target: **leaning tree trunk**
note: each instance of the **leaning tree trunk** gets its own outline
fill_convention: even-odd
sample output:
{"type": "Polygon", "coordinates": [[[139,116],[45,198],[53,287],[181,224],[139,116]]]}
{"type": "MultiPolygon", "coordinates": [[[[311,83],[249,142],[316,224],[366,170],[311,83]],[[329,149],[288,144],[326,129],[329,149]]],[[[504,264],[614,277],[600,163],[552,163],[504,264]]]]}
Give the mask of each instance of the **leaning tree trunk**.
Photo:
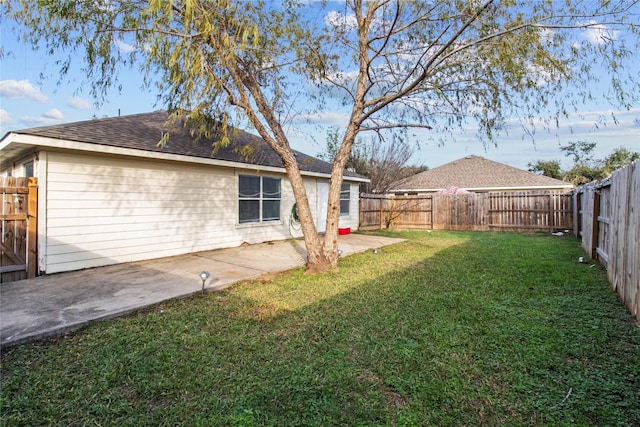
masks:
{"type": "Polygon", "coordinates": [[[326,258],[332,267],[337,268],[338,262],[338,232],[340,213],[340,196],[345,166],[351,152],[352,147],[354,143],[359,123],[357,120],[351,120],[350,124],[347,128],[341,145],[334,160],[331,177],[329,193],[326,229],[323,246],[324,254],[326,258]]]}
{"type": "MultiPolygon", "coordinates": [[[[339,151],[340,162],[334,162],[330,187],[329,208],[327,223],[331,224],[326,231],[325,244],[328,236],[334,236],[329,250],[319,236],[314,222],[302,176],[297,162],[284,131],[281,126],[264,94],[255,74],[247,73],[232,56],[225,55],[225,48],[212,39],[212,45],[218,52],[233,80],[235,87],[238,91],[238,96],[233,99],[233,104],[242,108],[250,121],[264,140],[276,153],[281,158],[292,188],[296,202],[307,253],[307,272],[325,272],[337,265],[337,255],[336,251],[337,237],[337,221],[339,214],[339,195],[342,178],[342,173],[355,136],[353,124],[348,127],[347,133],[353,133],[351,144],[343,144],[339,151]],[[256,112],[250,101],[250,95],[258,108],[256,112]],[[258,116],[257,112],[263,117],[266,123],[262,122],[258,116]],[[344,159],[340,156],[344,156],[345,150],[348,150],[344,159]]],[[[233,94],[233,88],[229,88],[228,92],[233,94]]]]}
{"type": "Polygon", "coordinates": [[[367,92],[368,72],[370,63],[369,54],[369,45],[367,37],[371,16],[363,17],[359,11],[360,7],[356,7],[356,16],[359,26],[359,68],[353,107],[351,112],[350,119],[341,143],[333,163],[329,193],[326,233],[324,239],[324,254],[333,267],[337,267],[338,261],[338,230],[340,210],[340,194],[345,166],[352,149],[356,136],[365,117],[365,97],[367,92]]]}
{"type": "Polygon", "coordinates": [[[325,272],[331,269],[332,265],[331,261],[326,257],[322,240],[318,234],[313,218],[303,179],[299,170],[296,164],[285,162],[285,168],[294,194],[307,254],[307,273],[325,272]]]}

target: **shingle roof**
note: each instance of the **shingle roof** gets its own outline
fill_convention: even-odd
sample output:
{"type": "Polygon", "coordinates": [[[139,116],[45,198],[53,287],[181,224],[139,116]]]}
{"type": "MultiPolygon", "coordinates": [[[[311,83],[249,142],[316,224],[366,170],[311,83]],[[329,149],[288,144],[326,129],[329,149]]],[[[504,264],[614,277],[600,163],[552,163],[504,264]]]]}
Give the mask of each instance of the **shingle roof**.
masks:
{"type": "Polygon", "coordinates": [[[570,188],[571,184],[552,178],[516,168],[486,159],[479,156],[471,155],[399,181],[392,186],[391,192],[406,191],[433,191],[452,186],[465,189],[486,189],[540,187],[570,188]]]}
{"type": "MultiPolygon", "coordinates": [[[[13,133],[85,143],[147,151],[214,159],[263,166],[283,168],[283,163],[279,156],[260,137],[235,128],[230,131],[231,144],[213,153],[214,138],[194,138],[187,127],[176,127],[169,129],[166,125],[169,115],[164,110],[155,112],[99,119],[21,130],[13,133]],[[169,142],[162,148],[157,145],[164,134],[170,130],[169,142]],[[240,147],[251,147],[240,152],[240,147]]],[[[332,164],[294,150],[299,167],[303,171],[330,175],[332,164]]],[[[364,178],[357,174],[345,170],[344,176],[364,178]]]]}

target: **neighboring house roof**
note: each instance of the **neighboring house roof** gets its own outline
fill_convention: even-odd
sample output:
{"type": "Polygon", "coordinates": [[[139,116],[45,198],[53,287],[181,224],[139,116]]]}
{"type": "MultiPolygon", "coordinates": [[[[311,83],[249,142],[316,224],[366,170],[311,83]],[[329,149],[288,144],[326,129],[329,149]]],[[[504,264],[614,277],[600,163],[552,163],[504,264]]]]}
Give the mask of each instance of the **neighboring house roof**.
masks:
{"type": "MultiPolygon", "coordinates": [[[[226,147],[213,152],[214,138],[199,138],[192,136],[189,128],[182,126],[167,127],[168,113],[163,111],[106,118],[21,130],[8,133],[0,142],[0,149],[9,151],[12,141],[16,151],[24,147],[26,139],[19,136],[40,137],[30,145],[55,145],[54,141],[65,141],[98,146],[137,150],[151,154],[158,153],[216,160],[224,162],[238,163],[271,168],[283,168],[283,163],[279,156],[260,137],[236,128],[229,129],[231,143],[226,147]],[[158,143],[166,132],[169,132],[168,144],[159,148],[158,143]],[[11,134],[18,137],[6,139],[11,134]]],[[[301,171],[313,174],[330,175],[332,164],[293,150],[301,171]]],[[[367,177],[345,170],[344,176],[360,181],[368,181],[367,177]]],[[[60,147],[78,149],[78,146],[66,144],[60,147]]]]}
{"type": "Polygon", "coordinates": [[[406,192],[435,192],[451,186],[472,191],[490,191],[532,189],[572,189],[573,185],[566,182],[513,167],[486,159],[479,156],[471,155],[399,181],[393,185],[390,191],[395,193],[406,192]]]}

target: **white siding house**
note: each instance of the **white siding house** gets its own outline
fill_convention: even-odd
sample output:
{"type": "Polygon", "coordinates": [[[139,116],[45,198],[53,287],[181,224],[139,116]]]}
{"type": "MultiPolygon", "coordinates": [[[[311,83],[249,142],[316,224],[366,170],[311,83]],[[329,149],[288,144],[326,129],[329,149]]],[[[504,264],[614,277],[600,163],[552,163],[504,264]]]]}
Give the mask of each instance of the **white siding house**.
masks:
{"type": "MultiPolygon", "coordinates": [[[[279,160],[260,138],[238,130],[238,138],[228,148],[212,154],[212,140],[193,141],[186,129],[173,129],[166,148],[157,147],[167,117],[166,113],[158,112],[9,132],[0,142],[0,174],[18,176],[33,174],[38,178],[38,268],[41,274],[46,274],[234,246],[300,237],[299,227],[290,221],[294,199],[290,184],[279,160]],[[253,156],[243,157],[233,148],[254,144],[253,156]]],[[[324,228],[323,213],[330,170],[330,164],[296,152],[317,226],[324,228]]],[[[358,184],[367,178],[348,172],[344,176],[343,207],[339,227],[358,228],[358,184]]]]}

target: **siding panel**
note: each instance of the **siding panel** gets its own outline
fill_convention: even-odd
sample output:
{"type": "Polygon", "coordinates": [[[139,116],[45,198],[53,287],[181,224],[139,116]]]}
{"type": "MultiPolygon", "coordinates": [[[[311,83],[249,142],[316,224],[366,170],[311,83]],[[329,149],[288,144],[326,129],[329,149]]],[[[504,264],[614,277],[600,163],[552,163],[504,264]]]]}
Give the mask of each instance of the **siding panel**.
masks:
{"type": "Polygon", "coordinates": [[[290,186],[283,174],[282,186],[281,221],[263,224],[237,225],[237,174],[247,172],[207,166],[154,161],[137,161],[110,157],[88,156],[77,154],[48,153],[47,183],[46,272],[51,273],[180,254],[272,240],[281,240],[289,237],[289,217],[293,199],[290,186]]]}

